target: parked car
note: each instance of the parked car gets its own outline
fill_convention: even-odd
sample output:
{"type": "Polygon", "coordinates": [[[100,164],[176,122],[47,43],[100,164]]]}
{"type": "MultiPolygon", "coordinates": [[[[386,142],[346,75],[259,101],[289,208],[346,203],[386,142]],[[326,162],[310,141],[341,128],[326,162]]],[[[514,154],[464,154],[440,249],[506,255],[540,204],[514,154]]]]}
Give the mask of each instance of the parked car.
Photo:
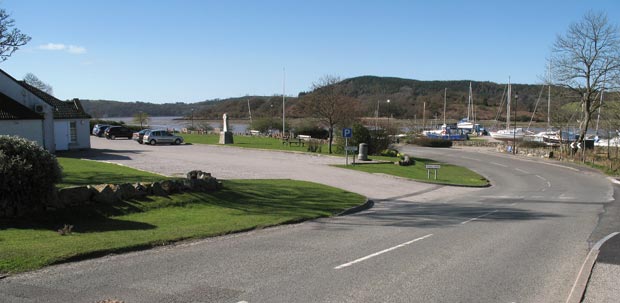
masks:
{"type": "Polygon", "coordinates": [[[136,140],[139,144],[143,144],[144,143],[143,138],[146,132],[151,130],[149,129],[143,129],[138,132],[134,132],[132,137],[135,142],[136,140]]]}
{"type": "Polygon", "coordinates": [[[92,129],[91,134],[97,136],[99,132],[99,129],[103,126],[110,126],[106,124],[95,124],[92,129]]]}
{"type": "Polygon", "coordinates": [[[150,143],[148,144],[154,145],[160,143],[167,143],[174,144],[178,145],[184,142],[183,137],[176,135],[172,134],[166,130],[151,130],[144,133],[143,142],[150,143]]]}
{"type": "Polygon", "coordinates": [[[111,139],[113,140],[117,138],[118,137],[124,137],[128,139],[132,139],[133,134],[132,130],[126,127],[122,126],[109,126],[105,131],[105,136],[107,139],[111,139]]]}
{"type": "Polygon", "coordinates": [[[98,127],[96,132],[97,133],[93,134],[99,137],[103,137],[105,134],[105,130],[111,126],[109,125],[102,125],[98,127]]]}

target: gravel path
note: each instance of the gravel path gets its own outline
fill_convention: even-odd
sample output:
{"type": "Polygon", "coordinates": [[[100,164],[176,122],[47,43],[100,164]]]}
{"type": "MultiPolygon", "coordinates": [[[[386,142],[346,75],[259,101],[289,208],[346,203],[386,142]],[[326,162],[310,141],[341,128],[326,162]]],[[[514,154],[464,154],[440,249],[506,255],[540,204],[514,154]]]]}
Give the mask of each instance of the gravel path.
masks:
{"type": "Polygon", "coordinates": [[[315,182],[362,194],[376,201],[400,196],[406,200],[411,195],[424,193],[433,198],[478,190],[474,189],[450,187],[421,183],[389,176],[372,174],[332,167],[330,165],[344,163],[344,158],[292,152],[284,152],[238,148],[229,146],[218,146],[197,144],[144,146],[130,140],[108,140],[92,136],[91,142],[92,150],[79,154],[82,158],[116,163],[143,170],[171,176],[184,176],[188,171],[196,169],[211,173],[215,178],[222,179],[293,179],[315,182]]]}

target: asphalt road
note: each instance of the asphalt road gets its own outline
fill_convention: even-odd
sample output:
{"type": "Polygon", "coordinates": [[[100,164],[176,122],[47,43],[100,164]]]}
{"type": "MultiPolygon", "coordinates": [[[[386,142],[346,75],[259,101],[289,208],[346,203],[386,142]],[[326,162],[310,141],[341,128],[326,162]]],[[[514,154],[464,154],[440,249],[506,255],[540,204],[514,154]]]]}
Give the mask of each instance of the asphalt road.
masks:
{"type": "Polygon", "coordinates": [[[588,250],[588,238],[595,228],[604,204],[612,199],[612,187],[606,178],[586,169],[566,167],[544,161],[520,158],[488,151],[452,148],[446,149],[402,148],[414,155],[467,166],[490,179],[494,186],[481,189],[439,186],[330,167],[326,164],[339,163],[344,159],[201,145],[165,146],[145,146],[126,141],[109,141],[95,137],[90,158],[115,162],[138,168],[170,175],[181,175],[192,169],[203,169],[218,178],[289,178],[313,181],[364,194],[377,202],[374,208],[357,214],[250,232],[150,250],[61,265],[0,280],[0,302],[92,302],[109,298],[121,299],[128,303],[137,302],[565,302],[588,250]]]}

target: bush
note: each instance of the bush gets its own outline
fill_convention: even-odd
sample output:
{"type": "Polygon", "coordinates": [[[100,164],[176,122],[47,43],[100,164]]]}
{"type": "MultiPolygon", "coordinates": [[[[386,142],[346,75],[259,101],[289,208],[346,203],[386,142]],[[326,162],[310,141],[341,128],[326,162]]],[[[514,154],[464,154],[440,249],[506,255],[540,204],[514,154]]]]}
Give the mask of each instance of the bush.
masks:
{"type": "Polygon", "coordinates": [[[546,148],[547,146],[546,144],[542,142],[528,141],[519,142],[517,146],[520,148],[546,148]]]}
{"type": "Polygon", "coordinates": [[[381,151],[380,155],[382,156],[389,157],[397,157],[398,153],[399,154],[397,150],[391,149],[386,149],[382,151],[381,151]]]}
{"type": "Polygon", "coordinates": [[[453,142],[449,140],[437,139],[422,137],[418,137],[418,138],[413,139],[412,144],[425,147],[439,147],[444,148],[453,146],[453,142]]]}
{"type": "Polygon", "coordinates": [[[24,214],[42,209],[46,202],[55,197],[55,184],[61,181],[61,169],[55,157],[34,142],[18,137],[0,135],[0,211],[7,215],[24,214]]]}
{"type": "Polygon", "coordinates": [[[311,139],[311,140],[307,142],[307,151],[312,152],[316,152],[321,153],[322,149],[322,144],[320,140],[315,139],[311,139]]]}
{"type": "Polygon", "coordinates": [[[297,135],[307,135],[317,139],[328,139],[329,135],[328,131],[325,129],[317,126],[309,121],[301,123],[294,128],[297,135]]]}

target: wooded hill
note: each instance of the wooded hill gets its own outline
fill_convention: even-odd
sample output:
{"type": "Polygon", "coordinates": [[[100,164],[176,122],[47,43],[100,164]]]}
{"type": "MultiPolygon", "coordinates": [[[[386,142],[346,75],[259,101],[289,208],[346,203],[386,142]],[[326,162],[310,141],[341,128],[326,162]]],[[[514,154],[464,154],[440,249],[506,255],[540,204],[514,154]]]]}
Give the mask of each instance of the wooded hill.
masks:
{"type": "MultiPolygon", "coordinates": [[[[362,105],[361,114],[373,118],[379,102],[379,116],[384,117],[390,116],[403,119],[422,119],[424,107],[426,119],[443,119],[444,88],[447,88],[447,101],[446,118],[453,121],[466,117],[469,87],[471,81],[476,120],[493,120],[500,113],[500,121],[505,115],[505,105],[506,83],[481,82],[464,80],[456,81],[422,81],[389,77],[363,76],[343,80],[338,84],[346,94],[359,100],[362,105]],[[385,102],[389,99],[390,103],[385,102]]],[[[211,119],[220,119],[223,113],[234,119],[249,119],[248,100],[254,118],[282,116],[282,95],[272,96],[246,96],[233,98],[210,100],[194,103],[172,103],[158,104],[143,102],[122,102],[103,100],[81,100],[85,110],[95,118],[118,117],[132,116],[141,111],[151,116],[190,116],[193,112],[194,118],[211,119]]],[[[518,92],[517,119],[528,122],[539,98],[536,119],[542,121],[546,119],[547,105],[547,88],[543,89],[542,85],[512,84],[513,100],[514,107],[514,95],[518,92]]],[[[578,97],[570,94],[567,90],[552,86],[551,93],[552,107],[570,102],[577,101],[578,97]]],[[[298,97],[286,97],[287,118],[300,118],[306,115],[295,107],[299,99],[313,92],[301,92],[298,97]]]]}

